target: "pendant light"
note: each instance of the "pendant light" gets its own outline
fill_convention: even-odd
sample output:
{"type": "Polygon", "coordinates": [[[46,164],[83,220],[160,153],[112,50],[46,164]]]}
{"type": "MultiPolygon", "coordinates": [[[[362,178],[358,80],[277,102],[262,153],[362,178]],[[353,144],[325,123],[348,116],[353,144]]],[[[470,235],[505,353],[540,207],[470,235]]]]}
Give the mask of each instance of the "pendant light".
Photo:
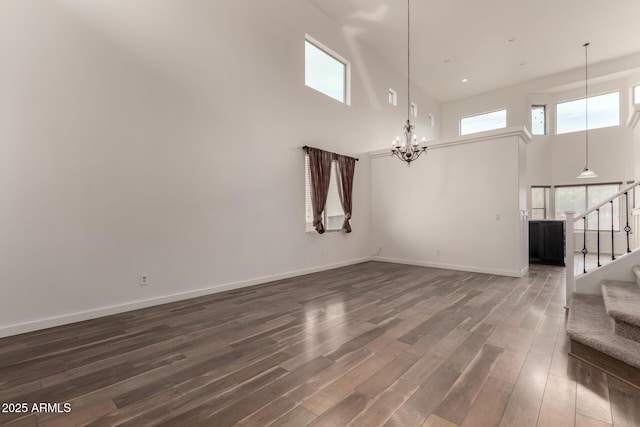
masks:
{"type": "Polygon", "coordinates": [[[588,136],[589,132],[588,121],[588,55],[587,51],[590,43],[586,43],[582,46],[585,48],[585,152],[586,156],[585,166],[581,173],[576,177],[581,179],[590,178],[595,178],[599,176],[588,167],[589,158],[589,141],[588,136]]]}
{"type": "Polygon", "coordinates": [[[410,0],[407,0],[407,114],[408,116],[405,125],[403,126],[404,134],[404,139],[401,143],[399,136],[392,143],[392,148],[391,153],[410,166],[411,162],[417,159],[421,154],[427,150],[426,142],[424,137],[419,145],[416,135],[414,133],[414,125],[410,123],[411,111],[410,82],[410,0]]]}

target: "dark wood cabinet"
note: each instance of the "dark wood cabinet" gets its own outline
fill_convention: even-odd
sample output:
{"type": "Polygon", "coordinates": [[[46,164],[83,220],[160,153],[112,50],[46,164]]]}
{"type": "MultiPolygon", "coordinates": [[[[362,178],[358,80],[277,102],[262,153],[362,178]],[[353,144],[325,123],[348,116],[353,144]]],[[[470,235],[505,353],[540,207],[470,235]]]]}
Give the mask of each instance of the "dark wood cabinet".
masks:
{"type": "Polygon", "coordinates": [[[565,222],[558,220],[533,220],[529,222],[529,263],[565,266],[565,222]]]}

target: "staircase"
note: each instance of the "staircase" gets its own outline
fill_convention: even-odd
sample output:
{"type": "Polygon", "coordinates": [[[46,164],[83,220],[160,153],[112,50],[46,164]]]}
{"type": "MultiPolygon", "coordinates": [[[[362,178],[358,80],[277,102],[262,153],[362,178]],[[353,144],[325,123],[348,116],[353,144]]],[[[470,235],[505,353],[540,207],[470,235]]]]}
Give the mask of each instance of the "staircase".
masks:
{"type": "Polygon", "coordinates": [[[572,295],[567,326],[567,332],[571,341],[570,355],[608,373],[626,383],[640,389],[640,264],[631,268],[636,278],[636,282],[604,280],[600,283],[602,296],[576,293],[572,295]]]}

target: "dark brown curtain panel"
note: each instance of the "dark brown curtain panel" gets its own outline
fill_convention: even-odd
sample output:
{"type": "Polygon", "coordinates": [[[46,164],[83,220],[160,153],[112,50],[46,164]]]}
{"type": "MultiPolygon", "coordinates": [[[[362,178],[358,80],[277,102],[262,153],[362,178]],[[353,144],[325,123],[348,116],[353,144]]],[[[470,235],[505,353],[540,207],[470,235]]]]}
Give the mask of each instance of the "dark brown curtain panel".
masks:
{"type": "Polygon", "coordinates": [[[343,230],[347,233],[351,232],[350,220],[352,216],[352,196],[353,184],[356,160],[355,158],[339,155],[337,157],[340,180],[340,184],[339,188],[340,198],[345,215],[343,230]]]}
{"type": "Polygon", "coordinates": [[[325,231],[322,221],[322,213],[326,203],[330,182],[332,158],[332,153],[314,148],[308,146],[307,151],[309,158],[309,168],[311,180],[311,197],[314,219],[313,224],[317,232],[321,234],[325,231]]]}

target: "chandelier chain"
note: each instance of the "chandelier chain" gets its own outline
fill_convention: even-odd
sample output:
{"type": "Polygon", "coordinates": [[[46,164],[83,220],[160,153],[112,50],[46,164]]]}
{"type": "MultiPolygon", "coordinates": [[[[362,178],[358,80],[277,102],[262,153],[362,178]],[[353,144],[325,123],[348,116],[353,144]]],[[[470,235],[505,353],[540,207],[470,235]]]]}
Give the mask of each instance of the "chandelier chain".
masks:
{"type": "Polygon", "coordinates": [[[407,60],[407,77],[408,75],[407,84],[407,115],[409,119],[411,115],[411,108],[410,85],[410,72],[411,74],[410,65],[410,0],[407,0],[407,60]]]}

